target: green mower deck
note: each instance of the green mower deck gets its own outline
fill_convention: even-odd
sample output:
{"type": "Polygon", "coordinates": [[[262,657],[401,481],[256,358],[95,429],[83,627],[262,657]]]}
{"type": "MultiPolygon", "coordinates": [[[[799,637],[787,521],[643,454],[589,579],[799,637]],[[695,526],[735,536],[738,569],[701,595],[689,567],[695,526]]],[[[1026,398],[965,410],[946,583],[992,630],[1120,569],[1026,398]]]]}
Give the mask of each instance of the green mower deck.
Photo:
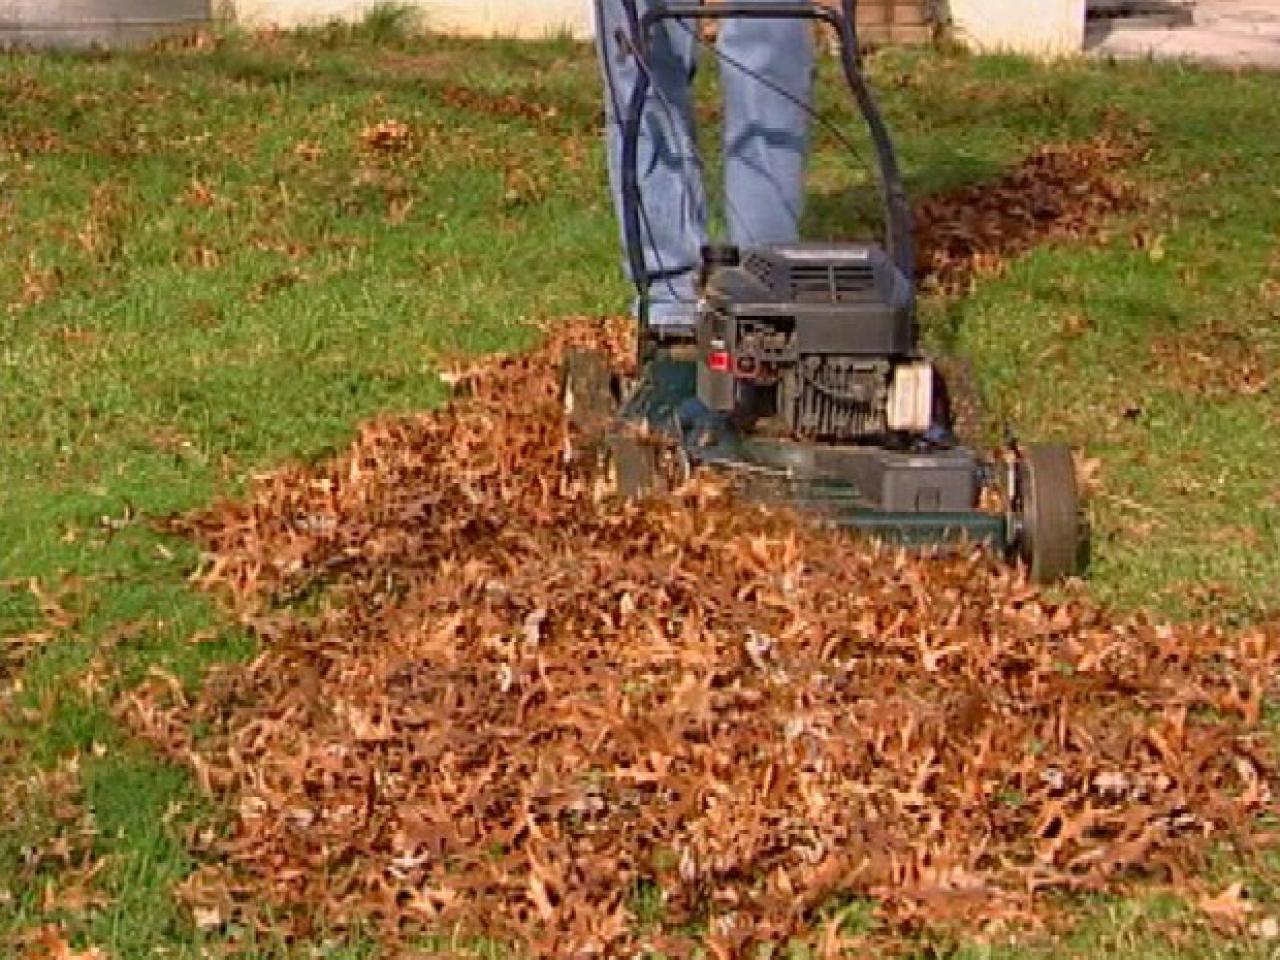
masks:
{"type": "MultiPolygon", "coordinates": [[[[643,377],[625,401],[619,417],[620,424],[643,425],[645,431],[675,441],[689,468],[714,467],[737,479],[739,490],[750,500],[786,506],[814,514],[841,527],[855,529],[887,541],[918,548],[966,543],[981,544],[1005,553],[1017,542],[1016,520],[1011,515],[972,509],[886,509],[877,505],[875,496],[855,479],[857,461],[872,458],[897,457],[905,470],[926,471],[935,463],[974,473],[974,490],[982,486],[988,467],[963,448],[886,454],[877,448],[815,446],[743,434],[725,422],[690,424],[689,409],[696,401],[696,361],[658,357],[648,363],[643,377]]],[[[645,485],[643,478],[632,483],[632,492],[640,492],[645,485]]]]}

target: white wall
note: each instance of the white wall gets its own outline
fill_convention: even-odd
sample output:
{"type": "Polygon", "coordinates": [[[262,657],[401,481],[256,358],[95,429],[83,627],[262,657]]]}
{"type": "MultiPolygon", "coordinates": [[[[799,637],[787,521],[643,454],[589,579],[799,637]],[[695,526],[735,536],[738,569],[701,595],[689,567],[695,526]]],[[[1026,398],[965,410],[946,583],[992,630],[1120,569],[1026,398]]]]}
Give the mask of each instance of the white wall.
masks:
{"type": "MultiPolygon", "coordinates": [[[[591,0],[407,0],[411,5],[422,9],[424,24],[433,30],[476,36],[504,36],[543,37],[567,31],[579,36],[589,36],[591,32],[591,0]]],[[[335,18],[356,19],[376,4],[377,0],[231,0],[237,19],[249,25],[275,24],[282,26],[321,23],[335,18]]]]}
{"type": "MultiPolygon", "coordinates": [[[[1009,51],[1042,56],[1079,54],[1083,47],[1085,20],[1085,0],[946,0],[959,39],[976,50],[1009,51]]],[[[425,24],[431,29],[465,35],[542,37],[567,31],[582,38],[592,35],[592,0],[406,0],[422,10],[425,24]]],[[[290,25],[321,23],[335,18],[357,19],[378,0],[230,0],[238,18],[249,25],[290,25]]]]}
{"type": "Polygon", "coordinates": [[[959,40],[975,50],[1014,52],[1049,57],[1077,54],[1083,50],[1085,23],[1085,0],[949,0],[950,15],[959,40]]]}

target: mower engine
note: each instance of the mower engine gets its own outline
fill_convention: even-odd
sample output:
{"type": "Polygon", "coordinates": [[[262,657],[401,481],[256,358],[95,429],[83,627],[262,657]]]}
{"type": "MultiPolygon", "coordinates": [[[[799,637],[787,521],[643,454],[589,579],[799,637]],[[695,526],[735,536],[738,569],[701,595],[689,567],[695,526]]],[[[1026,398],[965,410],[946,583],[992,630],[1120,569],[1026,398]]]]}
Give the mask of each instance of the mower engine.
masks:
{"type": "Polygon", "coordinates": [[[851,444],[879,442],[895,435],[921,435],[933,425],[935,406],[933,370],[915,351],[913,290],[881,247],[873,245],[821,245],[799,244],[742,250],[725,246],[704,251],[703,302],[698,325],[698,399],[750,431],[802,440],[851,444]]]}

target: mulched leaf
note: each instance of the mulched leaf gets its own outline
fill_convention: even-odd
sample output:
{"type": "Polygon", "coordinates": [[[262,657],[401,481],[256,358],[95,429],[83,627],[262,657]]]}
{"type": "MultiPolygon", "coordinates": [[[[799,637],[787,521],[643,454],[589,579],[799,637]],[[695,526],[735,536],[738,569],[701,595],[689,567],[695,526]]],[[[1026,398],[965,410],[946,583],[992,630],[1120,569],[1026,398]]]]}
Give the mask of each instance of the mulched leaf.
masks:
{"type": "Polygon", "coordinates": [[[565,348],[601,342],[626,355],[626,329],[580,322],[552,330],[541,348],[453,374],[458,400],[440,413],[368,423],[345,454],[316,468],[290,467],[258,479],[248,499],[220,504],[182,524],[208,551],[201,583],[228,596],[263,640],[256,659],[214,675],[195,702],[154,676],[124,699],[121,713],[229,806],[228,835],[204,837],[203,863],[181,891],[205,924],[236,920],[282,925],[285,935],[371,923],[392,941],[420,928],[515,941],[535,957],[632,955],[646,945],[686,956],[698,938],[720,957],[801,934],[832,954],[846,939],[818,914],[837,895],[872,898],[884,941],[927,925],[1037,924],[1052,916],[1044,890],[1103,890],[1145,879],[1182,885],[1222,841],[1248,852],[1264,837],[1258,815],[1275,809],[1276,755],[1259,723],[1263,700],[1274,691],[1280,632],[1264,626],[1232,634],[1211,625],[1175,627],[1099,609],[1078,592],[1055,600],[980,552],[935,559],[910,556],[735,500],[717,480],[699,477],[663,500],[619,505],[565,465],[556,369],[565,348]]]}

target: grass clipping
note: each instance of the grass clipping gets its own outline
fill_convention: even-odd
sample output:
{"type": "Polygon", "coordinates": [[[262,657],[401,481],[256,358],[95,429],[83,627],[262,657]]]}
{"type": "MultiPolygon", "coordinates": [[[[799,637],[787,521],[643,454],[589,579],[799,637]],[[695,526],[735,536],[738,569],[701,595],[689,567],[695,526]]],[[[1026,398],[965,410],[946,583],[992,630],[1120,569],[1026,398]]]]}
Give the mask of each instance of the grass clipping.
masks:
{"type": "Polygon", "coordinates": [[[1277,635],[1262,628],[1238,634],[1112,617],[1079,598],[1053,601],[980,553],[937,560],[910,557],[735,501],[714,482],[699,479],[662,501],[618,505],[563,469],[557,362],[566,345],[625,337],[584,323],[557,330],[533,353],[488,362],[460,376],[460,399],[440,413],[370,424],[337,460],[260,478],[247,502],[222,504],[189,523],[208,550],[207,587],[230,591],[264,641],[258,658],[214,676],[195,703],[155,676],[122,705],[134,726],[195,770],[204,787],[230,804],[230,827],[182,889],[204,926],[251,919],[295,934],[371,922],[393,940],[425,929],[515,941],[536,956],[621,955],[648,946],[679,956],[698,940],[722,957],[793,936],[840,937],[815,919],[837,895],[872,898],[883,938],[938,922],[967,928],[1042,918],[1044,889],[1098,890],[1141,877],[1181,883],[1222,840],[1248,851],[1274,792],[1275,760],[1258,718],[1277,666],[1277,635]]]}

